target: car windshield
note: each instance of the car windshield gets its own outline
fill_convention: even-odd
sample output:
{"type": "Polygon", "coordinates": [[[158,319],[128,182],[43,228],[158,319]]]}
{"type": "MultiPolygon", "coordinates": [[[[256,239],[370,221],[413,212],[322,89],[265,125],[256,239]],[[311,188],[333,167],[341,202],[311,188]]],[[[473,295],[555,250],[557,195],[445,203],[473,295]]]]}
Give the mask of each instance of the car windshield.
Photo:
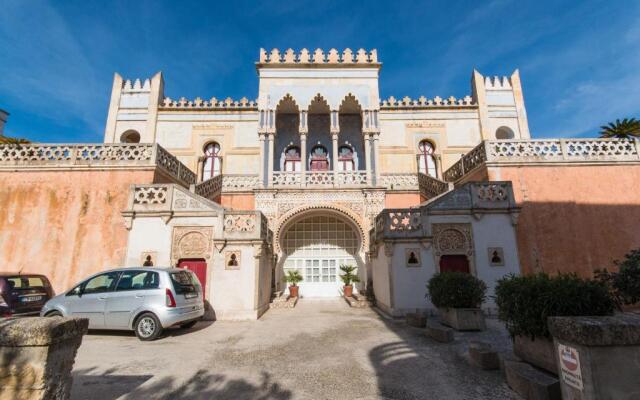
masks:
{"type": "Polygon", "coordinates": [[[198,291],[199,285],[198,283],[191,273],[187,271],[182,271],[178,272],[174,272],[170,273],[171,278],[176,294],[184,294],[196,292],[198,291]]]}
{"type": "Polygon", "coordinates": [[[16,290],[41,289],[48,287],[48,282],[40,276],[13,276],[5,278],[7,281],[10,288],[16,290]]]}

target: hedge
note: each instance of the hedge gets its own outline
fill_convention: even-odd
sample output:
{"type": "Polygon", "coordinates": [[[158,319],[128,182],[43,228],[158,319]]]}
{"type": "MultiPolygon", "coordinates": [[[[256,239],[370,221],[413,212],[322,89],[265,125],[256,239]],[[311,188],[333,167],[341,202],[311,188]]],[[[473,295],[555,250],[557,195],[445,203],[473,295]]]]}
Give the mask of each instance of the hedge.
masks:
{"type": "Polygon", "coordinates": [[[435,274],[429,281],[427,286],[428,292],[428,296],[436,307],[441,308],[475,308],[480,306],[484,301],[486,297],[486,284],[469,273],[459,272],[445,272],[435,274]]]}
{"type": "Polygon", "coordinates": [[[525,276],[517,276],[511,275],[499,280],[495,290],[495,298],[499,311],[498,318],[505,322],[508,330],[512,337],[518,335],[528,336],[534,339],[538,337],[550,338],[551,336],[547,328],[547,316],[594,316],[609,315],[613,313],[615,307],[615,303],[606,285],[594,280],[582,279],[574,274],[562,274],[551,277],[543,273],[533,275],[525,276]]]}

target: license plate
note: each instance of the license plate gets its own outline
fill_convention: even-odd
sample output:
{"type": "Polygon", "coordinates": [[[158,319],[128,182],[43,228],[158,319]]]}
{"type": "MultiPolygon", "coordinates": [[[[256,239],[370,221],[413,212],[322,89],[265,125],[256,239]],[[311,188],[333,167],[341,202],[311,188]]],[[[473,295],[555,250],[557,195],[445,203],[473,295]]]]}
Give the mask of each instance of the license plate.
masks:
{"type": "Polygon", "coordinates": [[[21,301],[26,303],[27,302],[32,302],[39,301],[43,299],[43,296],[31,296],[27,297],[23,297],[22,296],[21,301]]]}
{"type": "Polygon", "coordinates": [[[197,293],[186,293],[184,297],[188,299],[197,297],[197,293]]]}

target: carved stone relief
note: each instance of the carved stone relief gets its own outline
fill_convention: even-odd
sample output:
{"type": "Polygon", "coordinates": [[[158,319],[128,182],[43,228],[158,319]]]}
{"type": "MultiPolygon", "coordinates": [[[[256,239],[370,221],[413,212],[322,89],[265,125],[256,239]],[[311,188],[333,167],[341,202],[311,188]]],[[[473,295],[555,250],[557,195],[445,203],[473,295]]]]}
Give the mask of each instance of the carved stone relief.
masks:
{"type": "Polygon", "coordinates": [[[174,227],[172,238],[172,253],[171,258],[174,265],[181,259],[190,258],[200,258],[209,259],[212,252],[212,239],[213,227],[180,226],[182,227],[174,227]]]}
{"type": "Polygon", "coordinates": [[[444,223],[440,224],[432,224],[433,244],[433,251],[436,268],[439,268],[441,255],[466,255],[469,261],[471,271],[475,271],[474,252],[474,247],[472,233],[472,228],[471,224],[459,223],[453,223],[451,224],[444,223]]]}

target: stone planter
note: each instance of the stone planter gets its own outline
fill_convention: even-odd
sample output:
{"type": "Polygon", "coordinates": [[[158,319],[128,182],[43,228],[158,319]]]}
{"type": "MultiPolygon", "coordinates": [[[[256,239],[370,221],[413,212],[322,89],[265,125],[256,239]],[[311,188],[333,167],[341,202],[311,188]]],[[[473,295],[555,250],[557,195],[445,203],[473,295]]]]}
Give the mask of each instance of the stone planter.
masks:
{"type": "Polygon", "coordinates": [[[549,330],[554,338],[554,353],[559,375],[563,399],[589,400],[594,399],[632,399],[640,393],[640,314],[621,313],[613,316],[593,317],[549,317],[548,322],[549,330]]]}
{"type": "Polygon", "coordinates": [[[556,375],[558,374],[555,359],[555,353],[552,340],[544,338],[535,338],[535,340],[525,336],[518,335],[514,337],[513,348],[514,354],[523,360],[539,368],[543,369],[556,375]]]}
{"type": "Polygon", "coordinates": [[[60,400],[69,398],[72,384],[72,378],[71,374],[77,350],[88,327],[88,319],[55,317],[51,318],[38,317],[34,318],[10,319],[0,322],[0,400],[12,400],[27,399],[31,400],[48,399],[60,400]]]}
{"type": "Polygon", "coordinates": [[[454,329],[460,331],[481,331],[486,329],[486,326],[483,311],[479,308],[439,308],[440,319],[441,323],[454,329]]]}

